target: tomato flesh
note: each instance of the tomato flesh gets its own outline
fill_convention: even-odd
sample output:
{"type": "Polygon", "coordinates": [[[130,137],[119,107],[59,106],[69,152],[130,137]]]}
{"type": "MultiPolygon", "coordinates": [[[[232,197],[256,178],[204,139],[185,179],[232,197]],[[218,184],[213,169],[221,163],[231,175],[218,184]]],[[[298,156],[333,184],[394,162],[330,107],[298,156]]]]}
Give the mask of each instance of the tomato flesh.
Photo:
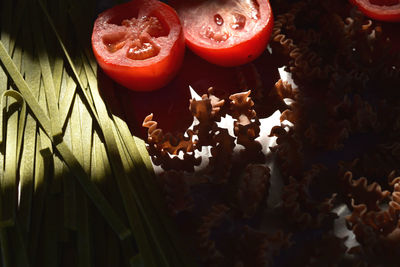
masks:
{"type": "Polygon", "coordinates": [[[120,84],[130,89],[144,91],[159,89],[170,81],[176,74],[182,63],[185,47],[183,34],[179,19],[175,11],[167,5],[158,1],[135,0],[124,4],[116,6],[100,14],[95,23],[92,36],[92,43],[93,51],[100,66],[106,74],[120,84]]]}
{"type": "Polygon", "coordinates": [[[198,55],[212,63],[223,66],[235,66],[244,64],[253,60],[257,57],[264,51],[269,40],[273,24],[273,17],[269,2],[266,0],[241,0],[221,1],[203,0],[181,1],[172,1],[172,5],[176,8],[182,22],[187,46],[198,55]]]}
{"type": "Polygon", "coordinates": [[[365,15],[373,19],[384,21],[393,22],[400,22],[400,0],[350,0],[352,4],[356,5],[365,15]]]}

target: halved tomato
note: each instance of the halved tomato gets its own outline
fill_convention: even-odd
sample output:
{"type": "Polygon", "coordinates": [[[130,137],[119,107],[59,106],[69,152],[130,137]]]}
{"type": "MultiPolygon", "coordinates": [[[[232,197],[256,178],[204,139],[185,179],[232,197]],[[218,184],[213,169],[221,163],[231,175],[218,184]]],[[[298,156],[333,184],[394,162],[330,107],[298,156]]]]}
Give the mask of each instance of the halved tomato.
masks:
{"type": "Polygon", "coordinates": [[[223,66],[236,66],[250,62],[261,54],[264,50],[270,38],[273,25],[273,14],[268,0],[175,0],[169,2],[177,10],[183,26],[187,46],[194,52],[201,57],[212,63],[223,66]]]}
{"type": "Polygon", "coordinates": [[[114,7],[100,14],[93,25],[92,42],[93,51],[98,63],[107,75],[120,84],[130,89],[141,91],[155,90],[167,84],[177,73],[183,60],[185,45],[183,33],[179,18],[173,8],[161,2],[154,0],[134,0],[114,7]]]}
{"type": "Polygon", "coordinates": [[[355,5],[367,16],[373,19],[392,22],[400,21],[400,0],[350,0],[351,3],[355,5]]]}

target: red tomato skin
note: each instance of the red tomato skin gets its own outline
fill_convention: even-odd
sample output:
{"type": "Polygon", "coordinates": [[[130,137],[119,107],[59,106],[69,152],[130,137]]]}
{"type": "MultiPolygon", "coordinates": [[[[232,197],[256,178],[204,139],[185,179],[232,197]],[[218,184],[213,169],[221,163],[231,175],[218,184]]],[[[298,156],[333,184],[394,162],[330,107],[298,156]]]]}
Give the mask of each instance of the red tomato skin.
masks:
{"type": "Polygon", "coordinates": [[[393,7],[388,8],[370,3],[369,0],[350,0],[351,3],[359,8],[361,12],[370,18],[381,21],[394,22],[400,22],[400,4],[398,4],[393,7]]]}
{"type": "MultiPolygon", "coordinates": [[[[266,48],[271,36],[274,20],[272,10],[268,0],[262,1],[265,4],[261,11],[265,14],[259,19],[266,22],[256,34],[252,36],[245,36],[234,45],[215,44],[213,45],[207,44],[201,41],[198,36],[194,36],[185,26],[185,22],[182,21],[185,38],[187,47],[191,49],[196,54],[211,63],[225,67],[232,67],[242,65],[252,61],[262,54],[262,53],[266,48]]],[[[175,1],[171,1],[172,6],[177,7],[179,6],[180,0],[175,1]]]]}
{"type": "Polygon", "coordinates": [[[185,41],[183,31],[177,13],[170,6],[158,1],[134,1],[116,6],[102,13],[95,22],[92,37],[92,45],[94,54],[99,65],[108,76],[121,85],[129,89],[136,91],[149,91],[156,90],[162,87],[172,80],[179,70],[183,62],[185,47],[185,41]],[[151,8],[152,12],[160,14],[168,25],[170,32],[168,36],[173,38],[173,43],[167,41],[165,45],[161,48],[163,55],[158,55],[154,57],[136,62],[132,59],[130,64],[121,64],[121,62],[107,58],[107,52],[101,40],[100,31],[104,27],[104,22],[114,16],[118,16],[118,11],[130,8],[134,4],[140,6],[141,2],[146,4],[147,8],[151,8]]]}

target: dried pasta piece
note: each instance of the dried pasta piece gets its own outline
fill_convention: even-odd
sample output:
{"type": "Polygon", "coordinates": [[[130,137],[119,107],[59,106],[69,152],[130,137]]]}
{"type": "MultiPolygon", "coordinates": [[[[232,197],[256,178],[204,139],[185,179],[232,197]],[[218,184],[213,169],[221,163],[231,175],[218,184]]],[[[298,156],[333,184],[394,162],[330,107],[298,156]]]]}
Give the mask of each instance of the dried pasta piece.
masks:
{"type": "Polygon", "coordinates": [[[249,63],[249,64],[242,66],[237,67],[236,69],[237,77],[238,75],[239,85],[242,91],[247,91],[251,89],[253,93],[253,97],[255,101],[260,102],[261,102],[264,97],[265,88],[264,90],[263,85],[260,75],[260,74],[254,63],[249,63]]]}
{"type": "Polygon", "coordinates": [[[254,103],[249,96],[251,93],[250,89],[249,91],[240,93],[232,94],[229,98],[231,101],[231,114],[233,118],[237,119],[239,124],[244,125],[250,124],[252,119],[256,119],[256,113],[253,109],[254,103]]]}
{"type": "Polygon", "coordinates": [[[148,143],[155,147],[157,149],[161,151],[165,151],[173,155],[177,155],[180,151],[187,152],[193,152],[194,143],[192,139],[193,135],[193,131],[187,131],[188,137],[186,137],[182,134],[173,135],[169,133],[164,135],[162,129],[157,128],[157,122],[153,120],[153,114],[150,114],[144,119],[143,126],[144,127],[148,128],[148,143]]]}
{"type": "Polygon", "coordinates": [[[297,99],[298,95],[298,91],[297,89],[292,87],[292,85],[288,82],[284,81],[281,79],[279,79],[275,84],[275,90],[281,99],[287,98],[291,99],[295,101],[297,99]]]}
{"type": "Polygon", "coordinates": [[[281,118],[282,123],[285,119],[293,124],[294,129],[298,134],[299,139],[304,137],[305,145],[310,145],[318,149],[321,148],[326,148],[330,150],[338,150],[343,147],[343,142],[348,138],[351,128],[349,120],[337,114],[336,108],[337,102],[329,98],[330,96],[328,95],[318,98],[305,97],[303,94],[297,94],[297,101],[290,104],[288,108],[282,113],[281,118]],[[319,110],[318,114],[314,110],[319,110]]]}
{"type": "Polygon", "coordinates": [[[370,210],[376,211],[380,210],[379,204],[390,195],[390,192],[386,190],[383,191],[378,183],[374,182],[375,183],[368,184],[368,180],[364,177],[359,178],[358,180],[354,180],[352,173],[348,171],[344,174],[342,180],[341,178],[343,189],[343,193],[354,200],[355,203],[360,203],[365,204],[369,211],[370,210]]]}
{"type": "Polygon", "coordinates": [[[353,176],[363,177],[368,177],[369,180],[378,182],[382,187],[387,187],[386,177],[392,173],[400,174],[400,167],[399,169],[400,159],[400,144],[396,142],[391,142],[393,143],[377,144],[371,149],[367,153],[363,153],[361,156],[354,159],[352,161],[346,162],[343,161],[339,163],[339,176],[343,177],[347,170],[348,171],[352,172],[353,176]]]}
{"type": "Polygon", "coordinates": [[[391,83],[397,83],[397,85],[399,80],[400,82],[400,54],[394,56],[393,62],[387,66],[385,66],[380,74],[381,78],[379,79],[383,81],[385,88],[393,84],[391,83]]]}
{"type": "Polygon", "coordinates": [[[399,222],[400,208],[400,184],[397,182],[393,184],[394,189],[390,196],[390,200],[387,207],[382,207],[377,211],[369,210],[367,204],[356,204],[352,201],[353,210],[352,214],[346,218],[348,226],[354,233],[358,242],[361,244],[362,253],[366,255],[369,258],[374,259],[375,264],[390,264],[388,266],[393,266],[393,264],[397,262],[397,256],[400,251],[400,234],[399,222]]]}
{"type": "Polygon", "coordinates": [[[272,50],[284,55],[288,55],[295,47],[293,39],[290,38],[290,34],[296,31],[295,23],[295,19],[298,14],[305,4],[304,2],[300,2],[293,6],[290,11],[283,14],[277,16],[275,20],[271,38],[272,42],[271,43],[272,50]]]}
{"type": "Polygon", "coordinates": [[[252,160],[255,162],[259,162],[264,159],[264,155],[262,152],[262,147],[260,143],[254,140],[259,136],[260,130],[260,123],[257,117],[255,110],[253,109],[254,103],[249,96],[251,92],[249,89],[249,91],[240,93],[232,94],[229,98],[231,101],[231,116],[235,119],[234,124],[234,132],[237,137],[237,143],[244,146],[245,148],[242,152],[243,159],[248,161],[252,160]]]}
{"type": "Polygon", "coordinates": [[[291,245],[290,238],[292,236],[281,231],[277,231],[272,234],[254,229],[246,225],[242,229],[239,239],[237,243],[237,252],[234,257],[237,258],[234,266],[271,266],[273,263],[273,258],[279,254],[282,249],[288,248],[291,245]]]}
{"type": "Polygon", "coordinates": [[[160,166],[165,170],[180,170],[193,171],[195,166],[199,165],[201,162],[201,157],[196,157],[193,151],[194,150],[193,131],[187,131],[187,136],[184,136],[182,133],[175,135],[169,133],[164,135],[162,129],[157,128],[157,122],[152,120],[154,115],[150,114],[145,119],[142,126],[148,128],[148,146],[147,148],[152,158],[154,164],[160,166]],[[181,150],[183,153],[183,159],[176,156],[181,150]]]}
{"type": "Polygon", "coordinates": [[[237,195],[236,195],[238,202],[238,207],[241,212],[245,218],[249,218],[253,217],[258,210],[263,201],[265,201],[268,196],[270,185],[270,169],[264,165],[258,164],[250,164],[246,166],[246,167],[244,176],[240,177],[239,182],[237,195]]]}
{"type": "MultiPolygon", "coordinates": [[[[292,250],[296,248],[296,253],[288,260],[281,266],[292,266],[295,262],[295,266],[305,266],[309,267],[328,266],[353,266],[351,265],[346,265],[349,263],[349,259],[345,259],[345,254],[347,249],[344,243],[347,238],[337,238],[333,232],[329,231],[329,232],[318,235],[311,236],[305,241],[301,240],[293,245],[292,250]]],[[[292,238],[296,238],[295,234],[292,238]]]]}
{"type": "Polygon", "coordinates": [[[198,140],[196,144],[196,149],[201,150],[201,147],[204,146],[214,145],[213,135],[218,129],[216,122],[220,120],[220,111],[225,101],[220,99],[213,95],[214,91],[213,88],[208,88],[208,94],[203,95],[201,100],[197,100],[191,99],[189,109],[194,117],[200,122],[195,125],[193,129],[194,133],[198,136],[198,140]]]}
{"type": "Polygon", "coordinates": [[[335,194],[323,201],[317,201],[311,198],[309,191],[309,187],[311,182],[306,176],[304,179],[298,181],[292,177],[289,178],[289,185],[284,186],[282,194],[282,207],[285,213],[286,218],[292,223],[301,229],[312,228],[317,228],[323,225],[329,225],[336,216],[331,211],[333,207],[333,202],[335,198],[335,194]]]}
{"type": "Polygon", "coordinates": [[[212,239],[211,234],[212,230],[220,225],[224,220],[229,212],[229,208],[222,204],[212,206],[211,210],[207,215],[202,217],[202,224],[197,230],[199,241],[199,248],[202,255],[203,255],[202,260],[205,264],[210,265],[219,266],[217,264],[222,262],[225,256],[220,252],[216,246],[216,242],[212,239]]]}
{"type": "Polygon", "coordinates": [[[235,137],[230,136],[227,129],[220,128],[213,136],[214,147],[211,147],[211,157],[209,157],[209,163],[210,173],[212,177],[211,181],[215,183],[223,183],[227,182],[229,177],[231,174],[233,151],[235,144],[235,137]]]}
{"type": "Polygon", "coordinates": [[[169,210],[172,215],[176,215],[182,211],[186,211],[191,209],[193,205],[193,200],[190,195],[190,186],[184,176],[182,171],[171,170],[163,172],[159,175],[159,183],[163,191],[167,205],[169,210]]]}
{"type": "Polygon", "coordinates": [[[278,155],[277,163],[279,164],[283,177],[283,178],[286,183],[289,176],[295,176],[301,173],[303,166],[304,159],[304,155],[302,151],[302,145],[296,137],[293,128],[290,128],[287,132],[284,126],[274,126],[271,130],[270,137],[272,136],[277,137],[276,144],[277,142],[277,146],[271,147],[271,150],[278,155]]]}

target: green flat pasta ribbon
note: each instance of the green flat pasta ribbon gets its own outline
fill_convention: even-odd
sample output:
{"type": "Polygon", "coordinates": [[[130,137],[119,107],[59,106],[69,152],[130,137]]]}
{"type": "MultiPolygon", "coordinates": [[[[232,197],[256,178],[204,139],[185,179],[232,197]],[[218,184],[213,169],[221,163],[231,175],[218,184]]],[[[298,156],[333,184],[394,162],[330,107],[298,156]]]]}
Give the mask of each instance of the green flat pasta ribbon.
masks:
{"type": "Polygon", "coordinates": [[[47,133],[51,133],[51,127],[50,120],[39,104],[29,87],[29,86],[24,79],[19,71],[18,71],[17,67],[12,60],[2,42],[0,40],[0,58],[9,74],[12,79],[23,97],[34,114],[36,118],[45,131],[47,133]]]}
{"type": "Polygon", "coordinates": [[[10,261],[11,263],[10,254],[9,250],[10,251],[8,243],[8,239],[7,232],[5,228],[0,228],[0,248],[2,259],[2,266],[7,267],[11,267],[10,261]]]}
{"type": "Polygon", "coordinates": [[[17,158],[19,158],[19,155],[22,143],[22,138],[24,133],[24,129],[26,114],[26,103],[24,99],[21,94],[16,91],[12,90],[8,90],[8,91],[3,92],[0,97],[1,99],[0,105],[2,110],[0,111],[1,112],[0,121],[0,144],[2,144],[3,140],[3,116],[2,109],[3,110],[5,106],[5,102],[4,102],[6,97],[11,97],[15,99],[21,106],[21,113],[19,117],[19,125],[20,127],[18,131],[18,135],[17,140],[18,138],[17,151],[17,158]]]}
{"type": "MultiPolygon", "coordinates": [[[[18,210],[17,214],[21,230],[24,240],[26,240],[30,230],[32,217],[31,215],[32,211],[32,203],[34,179],[35,167],[35,156],[37,133],[37,123],[33,115],[29,113],[27,113],[23,144],[19,171],[20,179],[19,188],[20,186],[20,193],[18,205],[18,210]]],[[[33,55],[33,42],[31,36],[31,29],[25,26],[22,30],[22,42],[24,43],[24,47],[22,59],[21,73],[24,74],[27,84],[29,84],[34,96],[37,93],[40,86],[40,78],[41,76],[39,64],[36,64],[33,55]]],[[[24,15],[28,15],[29,12],[27,8],[24,15]]]]}
{"type": "Polygon", "coordinates": [[[15,226],[9,229],[8,229],[9,234],[14,238],[10,238],[11,247],[13,248],[15,264],[15,266],[28,267],[30,266],[27,251],[26,243],[24,240],[20,226],[18,219],[17,219],[15,223],[15,226]]]}
{"type": "MultiPolygon", "coordinates": [[[[32,224],[30,233],[31,235],[31,243],[29,247],[30,253],[32,256],[32,262],[34,262],[37,254],[37,250],[41,239],[40,234],[40,230],[42,225],[42,221],[44,206],[47,190],[48,175],[47,166],[50,158],[52,154],[48,148],[41,144],[41,140],[40,136],[36,140],[36,146],[35,165],[33,197],[32,216],[36,220],[32,220],[32,224]]],[[[45,134],[41,130],[38,135],[45,134]]]]}
{"type": "Polygon", "coordinates": [[[21,152],[21,146],[25,123],[26,111],[26,105],[24,99],[18,92],[11,90],[7,90],[1,95],[0,108],[1,108],[0,115],[0,144],[3,144],[3,135],[4,118],[5,114],[3,112],[6,108],[6,99],[11,98],[15,100],[13,104],[8,106],[10,109],[16,105],[21,106],[18,120],[18,114],[14,110],[9,118],[11,122],[7,128],[6,158],[5,159],[4,174],[1,178],[1,191],[2,205],[0,221],[0,227],[13,226],[15,222],[15,211],[17,204],[15,194],[16,196],[17,182],[17,171],[19,163],[19,156],[21,152]]]}
{"type": "MultiPolygon", "coordinates": [[[[42,77],[44,82],[44,89],[48,106],[51,126],[52,137],[55,139],[62,139],[62,132],[59,119],[59,112],[57,103],[56,92],[48,54],[47,53],[44,42],[43,37],[40,31],[34,34],[34,39],[39,55],[39,61],[42,73],[42,77]]],[[[36,11],[32,13],[37,15],[33,20],[34,28],[36,30],[40,29],[39,19],[36,11]]]]}

